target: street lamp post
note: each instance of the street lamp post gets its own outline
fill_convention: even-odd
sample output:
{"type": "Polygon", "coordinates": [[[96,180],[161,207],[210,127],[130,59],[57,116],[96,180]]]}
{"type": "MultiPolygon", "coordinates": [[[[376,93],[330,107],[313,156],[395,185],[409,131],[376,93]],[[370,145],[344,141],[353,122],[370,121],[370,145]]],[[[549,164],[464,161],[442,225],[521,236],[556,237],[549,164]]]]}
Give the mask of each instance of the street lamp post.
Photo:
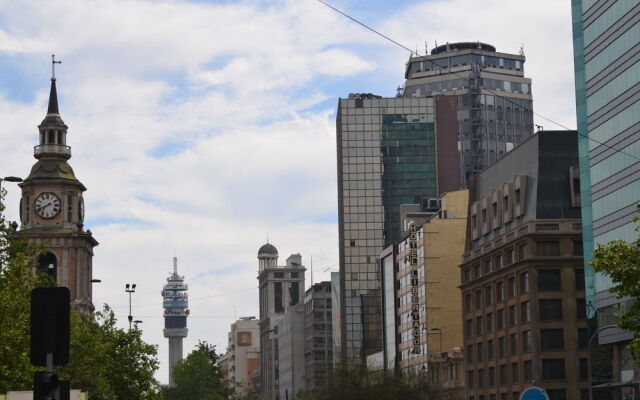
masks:
{"type": "Polygon", "coordinates": [[[440,397],[442,400],[443,394],[443,386],[442,365],[442,332],[441,328],[431,328],[432,333],[433,332],[438,332],[439,338],[439,348],[438,369],[438,377],[439,385],[440,397]]]}
{"type": "Polygon", "coordinates": [[[2,192],[2,183],[3,181],[19,183],[23,181],[23,179],[19,177],[11,176],[6,176],[8,177],[0,178],[0,195],[2,192]]]}
{"type": "Polygon", "coordinates": [[[601,332],[607,329],[616,328],[618,325],[608,325],[601,327],[594,332],[590,337],[587,344],[587,349],[588,355],[587,362],[588,382],[588,386],[589,400],[593,400],[592,374],[591,361],[591,345],[596,336],[601,332]]]}
{"type": "Polygon", "coordinates": [[[131,330],[131,326],[133,319],[132,315],[131,302],[131,296],[135,291],[136,285],[135,283],[131,284],[127,283],[125,291],[129,294],[129,313],[128,317],[129,325],[129,330],[131,330]]]}

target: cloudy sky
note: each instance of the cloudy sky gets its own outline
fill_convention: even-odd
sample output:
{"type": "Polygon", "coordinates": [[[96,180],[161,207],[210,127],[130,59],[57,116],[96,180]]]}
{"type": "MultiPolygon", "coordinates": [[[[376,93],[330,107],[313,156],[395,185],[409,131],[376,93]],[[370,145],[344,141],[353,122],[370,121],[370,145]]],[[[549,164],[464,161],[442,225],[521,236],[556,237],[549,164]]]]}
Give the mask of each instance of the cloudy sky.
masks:
{"type": "MultiPolygon", "coordinates": [[[[70,128],[68,138],[74,155],[70,162],[86,188],[86,224],[100,243],[95,252],[94,275],[103,281],[94,288],[94,304],[110,303],[125,327],[128,301],[123,286],[130,281],[139,285],[133,297],[134,317],[142,320],[145,340],[159,345],[161,382],[167,382],[167,342],[162,336],[161,290],[175,255],[190,287],[189,336],[184,344],[186,353],[200,340],[207,340],[225,351],[228,328],[235,317],[257,315],[257,249],[269,239],[279,250],[282,262],[291,253],[300,252],[307,267],[312,256],[315,281],[327,279],[338,262],[335,127],[336,100],[353,92],[370,92],[391,97],[402,82],[408,52],[373,34],[314,0],[129,1],[67,0],[0,0],[0,176],[15,175],[25,177],[33,164],[32,149],[37,140],[37,126],[46,113],[52,52],[64,63],[57,70],[61,116],[70,128]]],[[[515,53],[524,45],[526,75],[533,79],[534,112],[575,128],[570,2],[554,0],[432,0],[329,0],[332,4],[422,54],[426,44],[478,40],[495,45],[499,51],[515,53]]],[[[16,186],[8,186],[9,217],[17,220],[19,193],[16,186]]],[[[537,116],[535,122],[553,130],[554,125],[537,116]]]]}

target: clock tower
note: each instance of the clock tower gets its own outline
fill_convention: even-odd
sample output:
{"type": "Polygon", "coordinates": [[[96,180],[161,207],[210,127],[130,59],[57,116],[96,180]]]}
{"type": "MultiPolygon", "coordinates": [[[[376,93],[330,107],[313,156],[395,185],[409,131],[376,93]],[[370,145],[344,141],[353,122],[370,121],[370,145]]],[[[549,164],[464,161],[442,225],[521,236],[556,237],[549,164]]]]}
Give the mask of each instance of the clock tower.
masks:
{"type": "Polygon", "coordinates": [[[84,209],[83,192],[87,189],[76,177],[68,161],[71,157],[71,149],[67,144],[67,127],[59,114],[55,75],[51,80],[50,95],[46,117],[38,127],[39,135],[38,145],[34,147],[34,156],[37,160],[28,176],[20,185],[22,192],[20,211],[21,226],[20,233],[26,237],[30,243],[43,249],[37,260],[37,267],[55,279],[58,285],[68,287],[71,294],[71,304],[76,310],[88,313],[93,312],[92,293],[91,285],[93,248],[98,244],[89,230],[84,230],[84,209]]]}

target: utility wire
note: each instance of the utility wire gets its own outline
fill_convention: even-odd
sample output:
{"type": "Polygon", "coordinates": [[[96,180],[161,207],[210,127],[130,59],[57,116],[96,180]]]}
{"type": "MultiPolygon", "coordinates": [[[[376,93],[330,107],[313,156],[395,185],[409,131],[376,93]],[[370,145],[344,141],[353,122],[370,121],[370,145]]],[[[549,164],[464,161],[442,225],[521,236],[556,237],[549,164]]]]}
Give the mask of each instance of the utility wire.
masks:
{"type": "MultiPolygon", "coordinates": [[[[236,291],[206,296],[188,299],[191,302],[212,298],[231,295],[252,290],[258,289],[258,287],[253,287],[251,288],[241,289],[236,291]]],[[[148,307],[162,305],[164,304],[161,302],[159,303],[154,303],[135,305],[135,307],[148,307]]],[[[130,306],[127,305],[123,306],[116,306],[110,308],[114,309],[128,308],[130,306]]]]}
{"type": "MultiPolygon", "coordinates": [[[[413,55],[420,56],[417,52],[403,45],[353,17],[329,4],[322,0],[316,0],[319,2],[372,32],[379,36],[408,51],[413,55]]],[[[482,88],[497,97],[499,97],[516,106],[521,108],[525,111],[528,111],[537,116],[569,131],[575,131],[557,122],[523,106],[513,101],[509,98],[488,88],[482,88]]],[[[640,157],[633,155],[622,150],[590,137],[575,130],[578,135],[583,137],[616,152],[623,154],[640,161],[640,157]]],[[[448,73],[456,76],[468,82],[470,78],[449,70],[448,73]]],[[[433,65],[439,66],[432,60],[426,59],[423,61],[427,61],[433,65]]]]}

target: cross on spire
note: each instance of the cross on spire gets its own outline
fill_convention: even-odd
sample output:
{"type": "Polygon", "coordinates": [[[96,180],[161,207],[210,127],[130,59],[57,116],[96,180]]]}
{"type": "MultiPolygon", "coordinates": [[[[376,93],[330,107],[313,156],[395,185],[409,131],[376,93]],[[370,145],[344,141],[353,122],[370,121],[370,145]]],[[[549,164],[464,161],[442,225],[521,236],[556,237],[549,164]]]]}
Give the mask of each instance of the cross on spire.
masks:
{"type": "Polygon", "coordinates": [[[56,55],[52,54],[52,76],[51,80],[53,81],[56,79],[55,76],[55,64],[60,64],[63,62],[61,61],[57,61],[55,60],[55,56],[56,55]]]}

